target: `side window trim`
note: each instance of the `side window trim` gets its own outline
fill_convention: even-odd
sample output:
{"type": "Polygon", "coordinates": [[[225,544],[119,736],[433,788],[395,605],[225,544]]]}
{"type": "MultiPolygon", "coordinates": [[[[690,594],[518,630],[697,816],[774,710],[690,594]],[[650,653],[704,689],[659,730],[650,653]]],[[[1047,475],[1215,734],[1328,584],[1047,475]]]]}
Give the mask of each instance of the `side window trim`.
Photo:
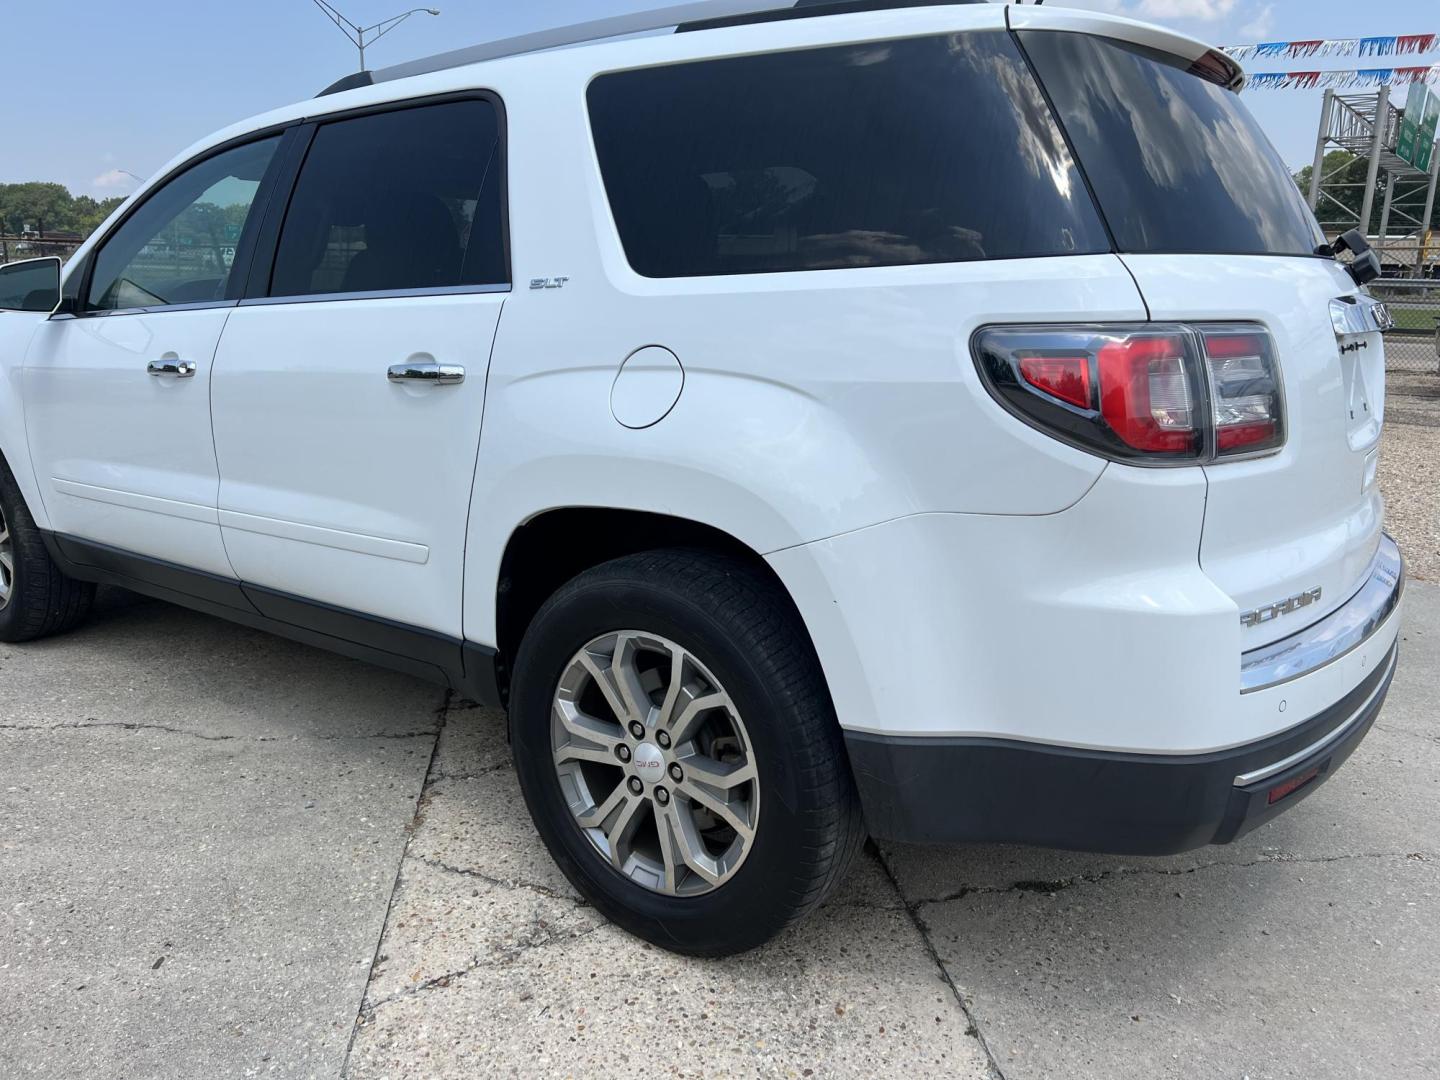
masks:
{"type": "Polygon", "coordinates": [[[316,123],[305,121],[298,124],[287,133],[287,140],[276,155],[281,161],[274,188],[270,195],[258,233],[254,256],[248,265],[243,288],[238,295],[242,302],[268,294],[282,226],[289,209],[303,166],[318,127],[316,123]]]}
{"type": "Polygon", "coordinates": [[[172,169],[107,230],[87,254],[77,294],[75,318],[101,318],[140,314],[158,314],[173,311],[193,311],[237,306],[243,294],[237,284],[247,278],[258,240],[257,209],[266,215],[280,175],[278,165],[285,156],[287,144],[298,124],[257,130],[209,148],[172,169]],[[277,136],[281,136],[281,143],[270,163],[260,184],[244,231],[238,244],[224,299],[181,304],[114,309],[87,309],[99,254],[147,203],[185,173],[217,156],[277,136]]]}
{"type": "Polygon", "coordinates": [[[347,300],[385,299],[422,296],[510,293],[514,287],[508,189],[508,116],[502,97],[493,90],[480,89],[414,97],[307,118],[296,127],[296,140],[290,148],[282,147],[277,156],[286,155],[285,167],[266,212],[256,256],[250,267],[240,306],[267,306],[347,300]],[[407,289],[366,292],[333,292],[274,297],[270,293],[281,230],[292,205],[305,160],[320,126],[367,116],[453,102],[479,100],[491,105],[495,112],[497,145],[485,175],[498,166],[502,263],[506,280],[504,284],[448,286],[430,289],[407,289]]]}

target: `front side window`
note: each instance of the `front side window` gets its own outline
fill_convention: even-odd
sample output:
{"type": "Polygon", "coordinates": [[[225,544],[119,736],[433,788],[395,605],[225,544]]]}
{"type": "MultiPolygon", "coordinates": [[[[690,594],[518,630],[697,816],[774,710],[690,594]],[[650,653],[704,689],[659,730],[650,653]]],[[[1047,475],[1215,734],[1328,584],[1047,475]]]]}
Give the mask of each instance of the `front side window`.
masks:
{"type": "Polygon", "coordinates": [[[484,100],[467,100],[381,113],[324,124],[317,131],[301,171],[281,233],[270,289],[272,297],[403,291],[504,283],[507,277],[502,232],[498,123],[495,107],[484,100]]]}
{"type": "Polygon", "coordinates": [[[166,183],[144,202],[98,250],[88,296],[88,308],[95,311],[154,307],[219,301],[232,297],[231,271],[247,227],[254,228],[256,197],[281,139],[276,136],[214,155],[166,183]]]}
{"type": "Polygon", "coordinates": [[[1257,123],[1236,94],[1190,72],[1181,60],[1137,46],[1077,33],[1034,31],[1019,36],[1052,98],[1122,252],[1312,255],[1324,238],[1289,173],[1257,123]]]}
{"type": "Polygon", "coordinates": [[[983,31],[689,63],[600,75],[587,93],[595,143],[614,217],[631,266],[642,275],[659,278],[965,261],[1106,252],[1110,243],[1060,132],[1013,39],[1005,31],[983,31]]]}

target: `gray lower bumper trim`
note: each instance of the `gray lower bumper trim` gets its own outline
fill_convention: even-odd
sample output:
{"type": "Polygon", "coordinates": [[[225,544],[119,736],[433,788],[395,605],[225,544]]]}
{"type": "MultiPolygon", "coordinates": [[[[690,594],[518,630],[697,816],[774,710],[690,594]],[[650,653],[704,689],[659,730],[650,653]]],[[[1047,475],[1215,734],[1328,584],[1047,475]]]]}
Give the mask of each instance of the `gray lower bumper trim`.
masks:
{"type": "Polygon", "coordinates": [[[1338,659],[1363,643],[1386,621],[1398,605],[1404,588],[1403,562],[1398,546],[1388,535],[1382,535],[1379,547],[1364,584],[1348,602],[1325,618],[1296,634],[1243,654],[1241,666],[1241,693],[1248,693],[1264,689],[1308,674],[1338,659]]]}
{"type": "Polygon", "coordinates": [[[1347,720],[1314,744],[1304,747],[1283,759],[1265,767],[1236,776],[1232,784],[1237,787],[1245,787],[1281,773],[1307,759],[1322,753],[1325,749],[1342,740],[1355,729],[1356,725],[1363,720],[1377,697],[1388,688],[1388,679],[1398,659],[1398,652],[1392,652],[1389,658],[1385,675],[1365,700],[1347,720]]]}

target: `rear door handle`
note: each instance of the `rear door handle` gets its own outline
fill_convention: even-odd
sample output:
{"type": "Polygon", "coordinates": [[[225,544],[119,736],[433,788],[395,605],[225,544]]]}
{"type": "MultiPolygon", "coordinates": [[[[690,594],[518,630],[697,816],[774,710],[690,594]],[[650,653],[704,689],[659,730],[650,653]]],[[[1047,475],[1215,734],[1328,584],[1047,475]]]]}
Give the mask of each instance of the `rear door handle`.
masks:
{"type": "Polygon", "coordinates": [[[392,382],[405,382],[412,381],[448,385],[463,383],[465,379],[465,368],[457,365],[446,365],[434,362],[406,363],[392,366],[388,369],[387,378],[392,382]]]}
{"type": "Polygon", "coordinates": [[[175,360],[160,360],[149,362],[147,366],[148,375],[160,377],[190,378],[196,374],[197,366],[194,362],[175,360]]]}

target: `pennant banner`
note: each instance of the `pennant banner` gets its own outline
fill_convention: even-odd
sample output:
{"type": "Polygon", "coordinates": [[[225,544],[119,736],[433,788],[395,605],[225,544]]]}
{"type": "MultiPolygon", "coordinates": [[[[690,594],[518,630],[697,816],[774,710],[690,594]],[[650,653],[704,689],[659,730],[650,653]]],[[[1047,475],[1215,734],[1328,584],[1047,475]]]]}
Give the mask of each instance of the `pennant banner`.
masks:
{"type": "Polygon", "coordinates": [[[1436,48],[1437,34],[1428,34],[1339,39],[1317,39],[1263,43],[1250,45],[1222,47],[1222,51],[1238,60],[1257,58],[1305,58],[1317,56],[1369,56],[1416,55],[1430,52],[1436,48]]]}
{"type": "Polygon", "coordinates": [[[1440,65],[1431,66],[1318,71],[1268,72],[1252,74],[1248,79],[1247,88],[1260,89],[1344,89],[1389,86],[1399,87],[1415,84],[1440,84],[1440,65]]]}

